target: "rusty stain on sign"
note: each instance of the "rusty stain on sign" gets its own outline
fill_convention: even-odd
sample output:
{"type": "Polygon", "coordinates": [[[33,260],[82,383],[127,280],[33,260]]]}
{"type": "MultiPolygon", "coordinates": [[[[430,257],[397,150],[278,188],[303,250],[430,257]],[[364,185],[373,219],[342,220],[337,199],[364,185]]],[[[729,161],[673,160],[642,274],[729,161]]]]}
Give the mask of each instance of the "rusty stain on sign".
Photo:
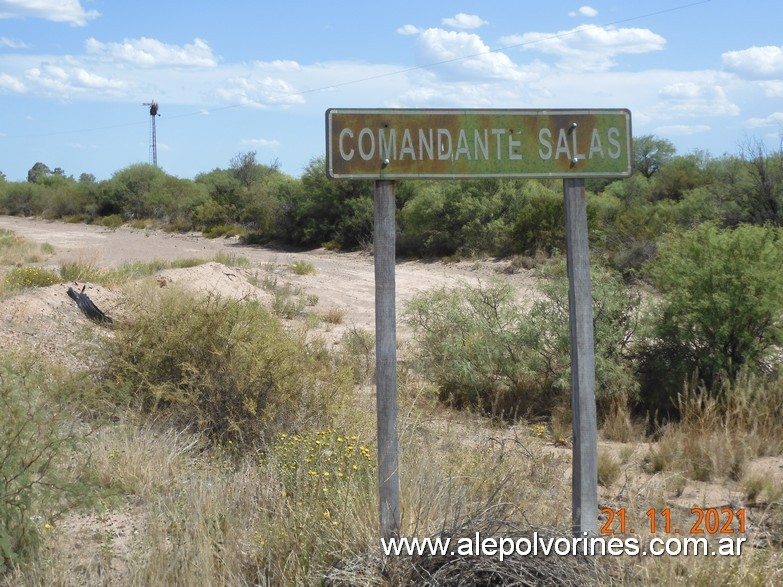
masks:
{"type": "Polygon", "coordinates": [[[630,175],[632,168],[630,111],[625,109],[605,110],[486,110],[392,109],[329,109],[326,113],[327,174],[333,178],[382,179],[510,177],[624,177],[630,175]]]}

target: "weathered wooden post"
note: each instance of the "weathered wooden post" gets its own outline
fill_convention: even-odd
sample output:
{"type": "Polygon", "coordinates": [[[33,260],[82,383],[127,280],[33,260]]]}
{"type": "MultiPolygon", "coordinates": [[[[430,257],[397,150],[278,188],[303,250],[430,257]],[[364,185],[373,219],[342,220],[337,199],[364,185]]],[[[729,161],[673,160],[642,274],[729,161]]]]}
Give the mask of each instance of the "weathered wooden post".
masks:
{"type": "Polygon", "coordinates": [[[376,394],[379,496],[380,508],[380,534],[385,539],[399,536],[401,520],[397,422],[396,331],[395,286],[395,246],[396,236],[395,213],[395,181],[376,181],[374,189],[374,236],[376,339],[376,394]]]}
{"type": "Polygon", "coordinates": [[[595,392],[595,364],[592,301],[585,187],[584,179],[564,179],[564,185],[567,261],[569,288],[569,307],[573,433],[572,488],[572,523],[574,535],[579,536],[584,532],[596,535],[598,520],[597,483],[597,434],[595,392]]]}

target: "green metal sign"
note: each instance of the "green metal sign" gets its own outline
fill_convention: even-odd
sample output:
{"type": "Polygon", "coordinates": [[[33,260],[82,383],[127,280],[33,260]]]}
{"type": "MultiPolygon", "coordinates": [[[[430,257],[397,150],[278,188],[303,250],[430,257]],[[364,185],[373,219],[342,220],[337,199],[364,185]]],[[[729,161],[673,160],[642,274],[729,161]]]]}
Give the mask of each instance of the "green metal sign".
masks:
{"type": "Polygon", "coordinates": [[[326,137],[327,172],[330,178],[372,179],[381,180],[423,178],[551,177],[556,178],[624,177],[632,172],[631,113],[628,109],[554,110],[330,109],[326,113],[326,137]]]}

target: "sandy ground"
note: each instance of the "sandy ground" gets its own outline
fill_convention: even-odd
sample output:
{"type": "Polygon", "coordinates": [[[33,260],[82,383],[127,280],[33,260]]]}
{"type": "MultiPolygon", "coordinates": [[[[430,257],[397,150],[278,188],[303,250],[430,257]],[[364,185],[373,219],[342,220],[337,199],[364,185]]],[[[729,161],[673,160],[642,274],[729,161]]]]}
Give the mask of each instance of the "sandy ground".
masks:
{"type": "MultiPolygon", "coordinates": [[[[54,222],[25,218],[0,216],[0,228],[11,230],[31,240],[54,245],[56,252],[44,265],[56,266],[65,261],[91,262],[100,267],[110,267],[133,261],[172,260],[187,258],[212,259],[218,253],[245,257],[251,261],[251,270],[261,277],[272,267],[285,267],[297,261],[309,261],[316,269],[315,275],[299,276],[289,272],[284,278],[307,293],[319,296],[318,309],[345,308],[347,325],[373,329],[374,325],[374,270],[373,257],[365,253],[336,253],[322,249],[299,251],[241,245],[236,238],[209,240],[197,234],[176,234],[125,227],[111,229],[90,225],[54,222]]],[[[445,264],[441,262],[399,261],[396,268],[396,293],[398,318],[406,302],[416,293],[441,286],[453,287],[461,283],[477,283],[496,275],[511,281],[522,298],[536,295],[535,281],[528,272],[509,275],[503,273],[509,262],[489,259],[445,264]]],[[[172,270],[167,274],[176,281],[186,275],[189,281],[211,278],[202,271],[172,270]]],[[[246,288],[246,279],[252,276],[246,272],[235,280],[237,289],[246,288]]],[[[227,287],[222,293],[229,295],[233,287],[227,287]]]]}

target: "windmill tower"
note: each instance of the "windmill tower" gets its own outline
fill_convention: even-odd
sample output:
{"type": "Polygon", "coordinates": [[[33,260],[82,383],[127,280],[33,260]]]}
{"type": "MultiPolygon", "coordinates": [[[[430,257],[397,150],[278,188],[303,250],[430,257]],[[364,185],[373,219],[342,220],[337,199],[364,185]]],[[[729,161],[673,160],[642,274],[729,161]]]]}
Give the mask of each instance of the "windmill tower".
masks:
{"type": "Polygon", "coordinates": [[[158,105],[154,100],[148,103],[143,103],[144,106],[149,106],[150,118],[150,153],[149,151],[150,162],[156,167],[158,166],[157,159],[156,125],[156,118],[158,115],[158,105]]]}

